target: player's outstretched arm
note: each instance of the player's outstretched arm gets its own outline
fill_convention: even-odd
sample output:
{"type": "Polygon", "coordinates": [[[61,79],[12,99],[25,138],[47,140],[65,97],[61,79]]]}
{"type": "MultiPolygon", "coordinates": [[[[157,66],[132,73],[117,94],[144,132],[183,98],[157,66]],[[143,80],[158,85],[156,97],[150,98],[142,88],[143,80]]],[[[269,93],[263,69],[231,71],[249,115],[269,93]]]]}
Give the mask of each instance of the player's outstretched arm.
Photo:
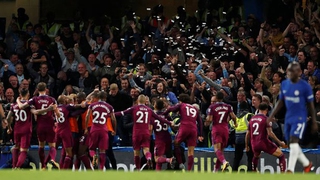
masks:
{"type": "Polygon", "coordinates": [[[268,118],[268,122],[273,122],[274,121],[274,117],[284,105],[284,101],[281,99],[279,99],[275,106],[275,107],[272,112],[269,116],[268,118]]]}
{"type": "Polygon", "coordinates": [[[92,112],[92,110],[90,109],[88,109],[85,120],[85,127],[84,134],[87,134],[88,132],[88,126],[90,115],[92,112]]]}
{"type": "Polygon", "coordinates": [[[123,111],[116,112],[114,113],[115,117],[123,116],[127,114],[132,114],[132,112],[133,108],[131,107],[123,111]]]}
{"type": "Polygon", "coordinates": [[[171,112],[176,112],[180,109],[180,105],[182,104],[178,104],[176,105],[175,105],[167,109],[163,114],[165,116],[166,116],[171,112]]]}
{"type": "Polygon", "coordinates": [[[19,96],[16,101],[18,105],[19,109],[24,109],[28,107],[29,107],[29,106],[28,102],[22,103],[21,104],[21,100],[19,96]]]}
{"type": "Polygon", "coordinates": [[[316,119],[316,113],[313,101],[309,102],[308,101],[307,106],[309,111],[311,115],[312,125],[312,132],[315,133],[318,131],[318,127],[316,119]]]}
{"type": "Polygon", "coordinates": [[[233,113],[235,112],[231,112],[230,115],[230,116],[234,123],[234,126],[237,127],[238,126],[237,123],[237,118],[235,114],[233,113]]]}
{"type": "Polygon", "coordinates": [[[281,146],[281,147],[286,148],[286,144],[282,141],[279,140],[272,130],[272,127],[268,127],[267,129],[268,137],[269,137],[275,141],[275,142],[281,146]]]}
{"type": "Polygon", "coordinates": [[[114,130],[116,131],[117,125],[116,118],[114,112],[112,112],[110,118],[111,116],[111,120],[112,124],[114,130]]]}
{"type": "Polygon", "coordinates": [[[152,116],[153,118],[158,120],[163,123],[169,124],[173,124],[171,122],[159,116],[155,113],[153,113],[155,112],[151,110],[152,116]]]}
{"type": "Polygon", "coordinates": [[[250,134],[250,130],[247,130],[246,136],[245,139],[245,148],[247,152],[250,150],[249,148],[250,134]]]}

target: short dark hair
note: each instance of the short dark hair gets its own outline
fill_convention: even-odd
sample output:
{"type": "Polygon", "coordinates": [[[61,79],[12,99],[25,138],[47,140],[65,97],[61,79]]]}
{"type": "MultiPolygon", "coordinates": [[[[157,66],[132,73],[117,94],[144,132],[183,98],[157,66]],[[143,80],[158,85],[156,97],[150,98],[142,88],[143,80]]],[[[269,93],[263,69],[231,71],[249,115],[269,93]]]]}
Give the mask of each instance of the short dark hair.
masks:
{"type": "Polygon", "coordinates": [[[257,97],[255,98],[259,99],[260,102],[262,102],[262,96],[259,94],[255,94],[251,97],[257,97]]]}
{"type": "Polygon", "coordinates": [[[164,107],[164,103],[161,99],[157,99],[155,103],[155,107],[159,110],[162,110],[164,107]]]}
{"type": "Polygon", "coordinates": [[[183,93],[179,95],[179,101],[180,101],[184,103],[190,103],[191,101],[190,96],[187,94],[183,93]]]}
{"type": "Polygon", "coordinates": [[[224,98],[224,94],[220,91],[218,91],[216,95],[217,100],[223,100],[224,98]]]}
{"type": "Polygon", "coordinates": [[[86,94],[84,92],[80,92],[77,94],[77,98],[82,100],[86,99],[86,94]]]}
{"type": "Polygon", "coordinates": [[[269,105],[265,103],[261,103],[258,108],[260,110],[265,111],[263,110],[268,110],[269,109],[269,105]]]}
{"type": "Polygon", "coordinates": [[[100,93],[99,92],[95,92],[93,93],[92,93],[91,97],[94,98],[100,99],[100,93]]]}
{"type": "Polygon", "coordinates": [[[107,93],[104,91],[100,91],[99,94],[99,99],[104,100],[107,98],[107,93]]]}
{"type": "Polygon", "coordinates": [[[20,90],[20,94],[23,98],[24,97],[28,94],[29,94],[29,90],[24,88],[20,90]]]}
{"type": "Polygon", "coordinates": [[[42,82],[38,83],[37,87],[38,91],[45,91],[46,89],[46,83],[42,82]]]}

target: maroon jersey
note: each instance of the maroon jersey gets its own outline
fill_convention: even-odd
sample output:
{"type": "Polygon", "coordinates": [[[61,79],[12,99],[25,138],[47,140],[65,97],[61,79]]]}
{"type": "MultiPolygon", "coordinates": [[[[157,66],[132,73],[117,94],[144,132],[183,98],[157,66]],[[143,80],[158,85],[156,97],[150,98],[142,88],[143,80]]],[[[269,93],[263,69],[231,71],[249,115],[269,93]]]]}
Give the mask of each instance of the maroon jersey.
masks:
{"type": "MultiPolygon", "coordinates": [[[[33,105],[34,106],[36,110],[41,109],[47,108],[48,107],[52,104],[56,104],[56,100],[54,98],[47,95],[42,95],[38,96],[31,98],[28,102],[29,105],[33,105]]],[[[37,116],[37,127],[38,129],[47,128],[52,128],[54,125],[54,115],[53,111],[51,111],[38,115],[37,116]]]]}
{"type": "Polygon", "coordinates": [[[70,111],[72,111],[74,110],[74,106],[70,105],[59,105],[58,108],[60,115],[59,119],[58,117],[57,120],[57,124],[58,122],[57,128],[57,132],[68,131],[72,132],[71,131],[69,119],[70,115],[70,111]]]}
{"type": "Polygon", "coordinates": [[[150,135],[149,126],[151,122],[152,118],[153,118],[165,123],[170,124],[170,122],[160,117],[156,114],[153,111],[153,110],[145,105],[134,105],[134,106],[127,109],[127,110],[115,113],[116,116],[120,116],[126,114],[130,114],[132,115],[133,123],[133,136],[142,135],[150,135]]]}
{"type": "MultiPolygon", "coordinates": [[[[10,110],[13,114],[15,122],[14,127],[14,132],[17,133],[28,133],[32,132],[32,118],[31,107],[28,107],[22,110],[23,109],[19,109],[19,107],[17,103],[15,103],[11,105],[11,109],[10,110]]],[[[20,102],[24,103],[24,101],[22,101],[20,102]]]]}
{"type": "Polygon", "coordinates": [[[212,131],[215,131],[224,130],[228,131],[228,123],[230,119],[230,113],[233,112],[232,107],[228,104],[221,102],[210,105],[208,111],[209,115],[213,116],[212,117],[212,123],[213,123],[212,127],[212,131]]]}
{"type": "Polygon", "coordinates": [[[180,104],[175,105],[166,110],[163,115],[167,115],[170,112],[179,112],[180,116],[180,125],[179,129],[187,131],[193,130],[191,131],[197,131],[197,123],[198,125],[200,135],[202,135],[202,122],[199,111],[193,106],[189,104],[184,103],[180,103],[180,104]]]}
{"type": "MultiPolygon", "coordinates": [[[[160,141],[164,142],[169,140],[170,142],[171,140],[171,136],[168,130],[168,129],[170,126],[171,125],[163,122],[161,122],[157,119],[153,119],[152,124],[153,124],[153,128],[155,136],[155,142],[160,141]]],[[[157,112],[156,114],[163,118],[167,118],[163,115],[160,115],[164,112],[157,112]]]]}
{"type": "Polygon", "coordinates": [[[272,123],[271,121],[268,125],[267,120],[267,116],[266,116],[262,114],[258,114],[254,116],[250,119],[250,120],[248,128],[250,130],[250,134],[251,140],[252,145],[256,144],[260,142],[267,142],[271,141],[268,139],[267,127],[268,128],[272,127],[272,123]]]}
{"type": "Polygon", "coordinates": [[[107,118],[110,117],[111,113],[115,112],[114,111],[113,107],[109,104],[105,102],[101,101],[97,102],[90,104],[88,108],[92,110],[92,118],[93,116],[92,124],[90,132],[97,131],[108,131],[106,124],[107,124],[107,118]]]}

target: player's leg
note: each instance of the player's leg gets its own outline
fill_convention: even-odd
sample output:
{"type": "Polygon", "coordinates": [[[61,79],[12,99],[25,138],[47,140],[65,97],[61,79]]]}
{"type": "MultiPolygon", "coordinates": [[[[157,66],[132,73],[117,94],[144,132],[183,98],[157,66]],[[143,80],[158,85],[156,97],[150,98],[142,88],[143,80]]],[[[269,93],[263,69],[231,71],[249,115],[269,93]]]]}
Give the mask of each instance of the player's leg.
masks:
{"type": "Polygon", "coordinates": [[[191,171],[194,163],[194,152],[195,146],[188,146],[188,154],[187,152],[188,156],[188,171],[191,171]]]}
{"type": "MultiPolygon", "coordinates": [[[[62,148],[60,154],[59,167],[63,168],[64,166],[64,161],[66,154],[65,150],[65,146],[62,144],[63,147],[62,148]]],[[[56,139],[55,137],[56,141],[56,146],[58,147],[62,142],[62,140],[58,134],[56,134],[56,139]]]]}
{"type": "Polygon", "coordinates": [[[286,170],[286,165],[284,153],[282,152],[280,148],[277,148],[276,150],[272,155],[276,157],[278,157],[279,161],[279,165],[281,172],[285,172],[286,170]]]}
{"type": "Polygon", "coordinates": [[[63,163],[63,166],[59,166],[62,167],[64,169],[69,169],[72,163],[72,155],[73,157],[72,151],[73,153],[72,148],[72,144],[73,146],[72,139],[72,134],[70,133],[66,133],[62,139],[63,146],[64,152],[65,150],[65,155],[63,163]]]}
{"type": "Polygon", "coordinates": [[[46,168],[45,159],[45,150],[44,152],[45,141],[39,141],[39,147],[38,152],[41,165],[41,168],[44,169],[46,168]]]}
{"type": "Polygon", "coordinates": [[[13,169],[16,168],[17,163],[19,155],[19,152],[21,140],[22,136],[21,137],[18,133],[14,133],[14,138],[15,146],[13,147],[11,153],[12,151],[12,167],[13,169]]]}
{"type": "Polygon", "coordinates": [[[259,151],[255,152],[254,151],[254,155],[252,161],[252,170],[253,172],[257,172],[257,168],[260,156],[261,152],[257,152],[259,151]]]}
{"type": "Polygon", "coordinates": [[[141,147],[143,148],[143,152],[147,161],[148,168],[151,169],[153,168],[152,157],[152,155],[150,151],[150,136],[148,135],[144,136],[143,136],[141,140],[141,147]]]}
{"type": "Polygon", "coordinates": [[[84,135],[79,138],[79,146],[78,157],[82,162],[84,165],[87,171],[88,170],[92,170],[89,157],[88,158],[87,151],[89,143],[89,135],[84,136],[84,135]]]}
{"type": "Polygon", "coordinates": [[[229,165],[228,161],[226,161],[226,160],[223,153],[222,143],[217,143],[213,145],[216,155],[218,159],[222,164],[223,165],[222,168],[222,173],[229,165]]]}
{"type": "Polygon", "coordinates": [[[179,165],[180,170],[181,169],[185,169],[185,167],[182,160],[182,153],[180,147],[181,142],[183,142],[184,138],[184,133],[179,129],[176,135],[174,142],[174,153],[176,158],[179,165]]]}
{"type": "Polygon", "coordinates": [[[162,164],[164,163],[168,163],[173,164],[173,161],[174,157],[170,158],[168,158],[164,157],[164,155],[167,149],[168,149],[166,144],[164,143],[156,143],[155,146],[154,150],[154,154],[156,165],[156,170],[159,171],[162,169],[162,164]]]}
{"type": "Polygon", "coordinates": [[[106,151],[109,147],[108,148],[109,143],[105,143],[109,141],[108,133],[106,132],[101,132],[100,131],[98,140],[99,142],[98,146],[99,150],[99,158],[100,164],[99,166],[100,170],[103,170],[105,166],[106,160],[106,151]]]}
{"type": "Polygon", "coordinates": [[[140,161],[140,149],[136,148],[134,148],[134,162],[137,170],[140,170],[141,166],[140,161]]]}
{"type": "Polygon", "coordinates": [[[91,158],[92,156],[92,164],[94,169],[98,169],[99,167],[99,159],[97,154],[96,153],[97,147],[98,149],[99,141],[99,136],[98,132],[95,131],[95,132],[90,133],[89,142],[89,154],[91,158]]]}
{"type": "Polygon", "coordinates": [[[53,167],[54,168],[59,169],[60,167],[59,165],[55,160],[57,152],[56,145],[56,132],[52,129],[54,128],[49,128],[48,130],[47,128],[46,136],[47,134],[46,139],[47,143],[48,142],[49,149],[49,153],[48,158],[49,156],[49,162],[53,167]]]}
{"type": "Polygon", "coordinates": [[[30,148],[30,143],[32,134],[30,133],[28,134],[27,134],[21,137],[20,146],[20,152],[16,166],[16,168],[20,168],[23,164],[25,161],[27,157],[27,153],[29,146],[30,148]]]}

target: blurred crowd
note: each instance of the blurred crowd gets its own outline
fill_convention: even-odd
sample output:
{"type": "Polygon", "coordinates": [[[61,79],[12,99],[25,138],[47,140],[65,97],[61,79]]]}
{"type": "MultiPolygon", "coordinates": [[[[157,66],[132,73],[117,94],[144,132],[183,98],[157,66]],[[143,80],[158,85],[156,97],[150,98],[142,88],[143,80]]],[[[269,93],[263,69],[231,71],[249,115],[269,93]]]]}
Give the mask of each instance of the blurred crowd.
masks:
{"type": "MultiPolygon", "coordinates": [[[[45,23],[30,22],[25,8],[18,8],[17,17],[13,17],[5,35],[0,42],[0,99],[2,104],[1,117],[5,117],[5,114],[19,95],[19,89],[28,88],[33,96],[37,95],[36,84],[44,81],[47,85],[47,94],[57,98],[61,93],[69,96],[81,92],[88,94],[98,87],[108,93],[107,101],[118,111],[124,110],[136,103],[139,94],[146,94],[149,98],[148,103],[151,107],[155,100],[160,98],[166,101],[166,107],[179,103],[179,93],[191,94],[193,104],[199,108],[204,121],[213,95],[218,91],[224,92],[226,103],[231,104],[236,115],[241,118],[250,112],[254,114],[260,102],[267,102],[273,108],[278,98],[281,82],[286,76],[285,72],[288,64],[293,61],[299,62],[303,70],[301,78],[307,81],[314,90],[316,111],[320,112],[320,72],[318,68],[320,41],[320,20],[318,4],[312,1],[283,1],[283,6],[295,12],[284,19],[282,16],[261,22],[252,14],[246,17],[243,16],[241,4],[227,7],[215,7],[200,0],[198,4],[198,10],[192,14],[188,14],[183,6],[177,7],[176,16],[166,17],[165,8],[161,4],[149,9],[151,13],[148,17],[141,17],[132,10],[127,11],[119,22],[114,22],[112,18],[106,15],[99,18],[83,18],[80,12],[76,13],[73,21],[65,23],[56,22],[53,11],[47,14],[45,23]]],[[[118,118],[117,137],[117,144],[126,146],[131,144],[132,122],[130,115],[118,118]]],[[[306,131],[305,139],[301,143],[303,147],[313,148],[320,144],[318,134],[307,134],[311,131],[306,131]]],[[[285,109],[275,116],[278,120],[272,128],[279,138],[283,139],[282,129],[285,109]]],[[[210,125],[204,123],[205,141],[197,145],[203,147],[211,147],[210,125]]],[[[237,131],[231,125],[229,146],[234,147],[237,131]]],[[[12,137],[2,130],[1,143],[10,142],[12,137]]],[[[32,144],[37,144],[35,137],[32,144]]],[[[317,120],[320,124],[320,113],[317,120]]]]}

